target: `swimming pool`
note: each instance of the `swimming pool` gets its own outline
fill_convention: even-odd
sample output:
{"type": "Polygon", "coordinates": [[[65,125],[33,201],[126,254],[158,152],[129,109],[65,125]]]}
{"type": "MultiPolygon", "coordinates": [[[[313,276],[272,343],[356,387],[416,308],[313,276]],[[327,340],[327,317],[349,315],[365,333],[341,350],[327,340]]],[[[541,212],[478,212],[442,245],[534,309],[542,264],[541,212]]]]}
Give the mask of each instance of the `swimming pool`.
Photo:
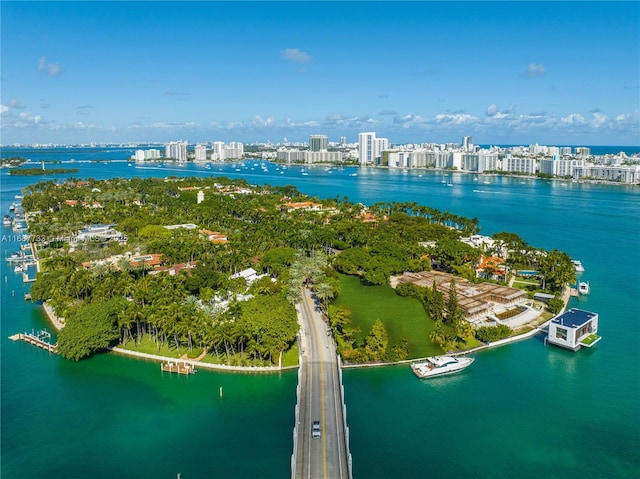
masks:
{"type": "Polygon", "coordinates": [[[539,274],[539,272],[534,270],[518,270],[517,273],[518,275],[525,276],[534,276],[538,274],[539,274]]]}

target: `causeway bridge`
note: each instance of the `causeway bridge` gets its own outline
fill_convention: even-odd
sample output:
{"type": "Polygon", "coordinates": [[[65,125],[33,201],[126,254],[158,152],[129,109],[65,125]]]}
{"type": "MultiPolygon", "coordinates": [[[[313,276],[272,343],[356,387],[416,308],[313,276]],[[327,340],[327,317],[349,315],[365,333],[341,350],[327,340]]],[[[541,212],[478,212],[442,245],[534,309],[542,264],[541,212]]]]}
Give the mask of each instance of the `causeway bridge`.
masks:
{"type": "Polygon", "coordinates": [[[298,374],[297,400],[293,438],[293,452],[291,460],[291,479],[352,479],[352,462],[349,447],[349,432],[346,422],[346,411],[340,364],[335,345],[329,329],[308,290],[304,288],[302,301],[296,306],[301,327],[300,334],[300,366],[298,374]],[[320,422],[320,434],[313,434],[313,422],[320,422]]]}

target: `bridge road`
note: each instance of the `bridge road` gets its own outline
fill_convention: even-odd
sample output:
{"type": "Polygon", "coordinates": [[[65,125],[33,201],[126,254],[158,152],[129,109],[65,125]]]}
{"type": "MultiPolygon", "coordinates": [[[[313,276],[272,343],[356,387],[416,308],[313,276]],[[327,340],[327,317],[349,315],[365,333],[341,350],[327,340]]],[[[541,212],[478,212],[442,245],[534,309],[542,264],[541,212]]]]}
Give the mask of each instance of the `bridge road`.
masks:
{"type": "Polygon", "coordinates": [[[297,432],[297,455],[295,467],[295,479],[340,479],[349,477],[347,462],[347,446],[345,442],[345,425],[343,420],[341,394],[336,351],[334,341],[320,312],[315,309],[315,304],[310,292],[304,289],[302,300],[297,306],[299,320],[301,324],[301,339],[302,357],[300,387],[299,422],[297,432]],[[319,421],[321,426],[321,438],[312,438],[312,425],[313,421],[319,421]]]}

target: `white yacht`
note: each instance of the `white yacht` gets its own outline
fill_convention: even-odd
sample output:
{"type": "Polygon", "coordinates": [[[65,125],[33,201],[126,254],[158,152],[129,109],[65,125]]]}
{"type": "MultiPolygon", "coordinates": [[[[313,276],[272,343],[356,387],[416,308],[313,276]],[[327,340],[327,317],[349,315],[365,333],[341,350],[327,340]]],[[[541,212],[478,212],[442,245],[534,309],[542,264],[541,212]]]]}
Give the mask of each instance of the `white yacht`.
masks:
{"type": "Polygon", "coordinates": [[[579,294],[586,295],[590,294],[590,288],[589,283],[584,281],[580,281],[578,285],[578,290],[579,294]]]}
{"type": "Polygon", "coordinates": [[[578,272],[584,272],[585,270],[580,260],[572,260],[574,267],[575,271],[578,272]]]}
{"type": "Polygon", "coordinates": [[[427,358],[426,361],[412,364],[411,367],[414,373],[418,378],[422,379],[445,375],[456,373],[461,371],[470,365],[476,359],[472,357],[460,357],[460,358],[449,356],[437,356],[427,358]]]}

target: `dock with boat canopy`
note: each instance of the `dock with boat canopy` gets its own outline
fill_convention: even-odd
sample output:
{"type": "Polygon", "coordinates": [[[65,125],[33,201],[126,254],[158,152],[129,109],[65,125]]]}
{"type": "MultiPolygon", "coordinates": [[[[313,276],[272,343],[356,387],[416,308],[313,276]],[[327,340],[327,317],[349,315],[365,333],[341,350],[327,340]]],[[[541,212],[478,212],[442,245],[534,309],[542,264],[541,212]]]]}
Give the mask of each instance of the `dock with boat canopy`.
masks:
{"type": "Polygon", "coordinates": [[[53,344],[47,341],[51,338],[51,334],[45,330],[41,330],[36,333],[18,333],[11,336],[8,338],[14,341],[22,341],[45,350],[51,353],[57,354],[57,343],[53,344]]]}
{"type": "Polygon", "coordinates": [[[193,374],[197,372],[195,368],[192,364],[185,362],[172,362],[170,361],[161,365],[161,371],[186,375],[193,374]]]}

